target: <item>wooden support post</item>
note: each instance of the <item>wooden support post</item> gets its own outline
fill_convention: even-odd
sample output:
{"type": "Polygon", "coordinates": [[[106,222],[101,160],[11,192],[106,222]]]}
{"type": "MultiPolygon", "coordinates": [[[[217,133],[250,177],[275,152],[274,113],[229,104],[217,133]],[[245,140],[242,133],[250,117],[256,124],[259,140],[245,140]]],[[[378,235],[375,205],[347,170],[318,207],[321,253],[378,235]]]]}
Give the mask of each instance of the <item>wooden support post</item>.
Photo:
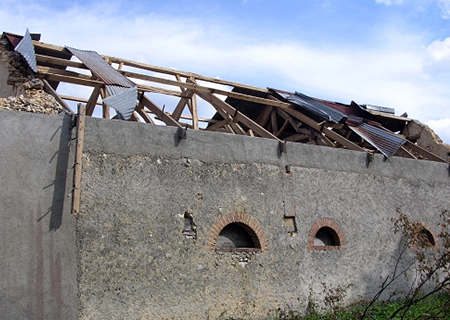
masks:
{"type": "Polygon", "coordinates": [[[81,194],[81,185],[82,165],[83,153],[84,139],[85,119],[86,107],[82,104],[78,104],[77,128],[77,132],[76,157],[74,168],[74,180],[73,187],[74,189],[72,203],[72,213],[75,215],[79,213],[81,194]]]}
{"type": "Polygon", "coordinates": [[[99,96],[100,95],[100,91],[102,86],[96,86],[93,91],[87,103],[86,108],[86,115],[88,116],[92,116],[93,113],[99,96]]]}

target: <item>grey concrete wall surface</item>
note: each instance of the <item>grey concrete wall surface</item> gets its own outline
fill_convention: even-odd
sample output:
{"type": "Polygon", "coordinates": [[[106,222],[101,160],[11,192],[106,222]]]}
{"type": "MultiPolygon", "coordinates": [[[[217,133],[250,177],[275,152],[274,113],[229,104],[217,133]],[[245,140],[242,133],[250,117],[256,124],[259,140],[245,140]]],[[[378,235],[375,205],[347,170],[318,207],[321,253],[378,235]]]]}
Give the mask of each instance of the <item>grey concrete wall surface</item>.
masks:
{"type": "Polygon", "coordinates": [[[9,75],[9,72],[7,67],[4,62],[0,60],[0,98],[4,98],[15,95],[15,91],[13,86],[7,84],[7,80],[9,75]]]}
{"type": "MultiPolygon", "coordinates": [[[[351,286],[347,293],[348,300],[373,297],[384,279],[392,272],[401,248],[400,234],[394,234],[392,220],[400,209],[412,220],[423,222],[434,232],[438,232],[439,214],[450,207],[450,179],[446,164],[397,158],[385,160],[377,155],[367,169],[364,153],[291,143],[287,144],[286,153],[279,153],[277,141],[225,134],[187,131],[187,140],[179,140],[175,128],[110,120],[87,118],[83,164],[81,211],[77,219],[78,278],[79,282],[79,319],[225,319],[230,318],[263,319],[278,309],[304,311],[311,297],[320,300],[328,289],[351,286]],[[259,252],[217,252],[211,249],[211,240],[218,225],[234,214],[249,217],[267,247],[259,252]],[[339,250],[320,251],[308,249],[308,232],[322,217],[335,222],[345,238],[345,246],[339,250]],[[187,237],[182,232],[187,222],[185,213],[189,213],[196,228],[197,238],[187,237]],[[291,233],[291,220],[285,217],[294,217],[296,231],[291,233]]],[[[404,289],[407,280],[403,279],[396,283],[396,289],[404,289]]]]}
{"type": "Polygon", "coordinates": [[[77,319],[77,264],[75,240],[75,219],[70,212],[71,197],[67,197],[72,181],[69,165],[72,161],[69,149],[71,118],[63,114],[55,116],[0,110],[0,215],[2,220],[0,224],[0,314],[2,319],[77,319]]]}

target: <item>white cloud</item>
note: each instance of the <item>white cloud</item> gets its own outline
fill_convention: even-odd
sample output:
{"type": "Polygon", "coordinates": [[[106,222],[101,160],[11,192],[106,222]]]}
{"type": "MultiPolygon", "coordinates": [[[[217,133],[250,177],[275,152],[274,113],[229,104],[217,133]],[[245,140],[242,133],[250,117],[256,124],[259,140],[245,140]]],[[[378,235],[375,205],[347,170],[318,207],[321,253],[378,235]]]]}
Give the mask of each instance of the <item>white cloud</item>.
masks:
{"type": "Polygon", "coordinates": [[[445,19],[450,19],[450,0],[437,0],[438,2],[438,4],[442,12],[442,17],[445,19]]]}
{"type": "Polygon", "coordinates": [[[430,74],[437,74],[446,72],[450,72],[450,37],[449,37],[442,41],[437,40],[432,42],[426,49],[427,56],[425,61],[424,71],[430,74]]]}
{"type": "Polygon", "coordinates": [[[384,4],[388,6],[393,5],[398,5],[402,3],[404,1],[402,0],[376,0],[374,1],[378,4],[384,4]]]}
{"type": "Polygon", "coordinates": [[[433,120],[427,121],[426,124],[435,131],[435,132],[445,143],[450,144],[450,118],[443,118],[445,119],[433,120]]]}

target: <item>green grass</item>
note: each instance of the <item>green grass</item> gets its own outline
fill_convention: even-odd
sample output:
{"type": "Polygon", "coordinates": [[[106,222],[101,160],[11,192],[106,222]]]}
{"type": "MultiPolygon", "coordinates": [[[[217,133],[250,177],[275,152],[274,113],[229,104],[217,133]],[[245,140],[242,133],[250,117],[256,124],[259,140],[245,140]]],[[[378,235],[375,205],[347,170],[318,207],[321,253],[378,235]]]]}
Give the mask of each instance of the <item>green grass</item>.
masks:
{"type": "MultiPolygon", "coordinates": [[[[443,294],[442,295],[430,297],[416,304],[413,304],[408,310],[400,311],[394,319],[402,319],[406,320],[419,319],[441,319],[443,320],[450,319],[450,295],[443,294]]],[[[368,303],[360,303],[344,308],[338,308],[330,312],[321,314],[314,310],[310,310],[308,315],[302,316],[295,316],[293,313],[281,315],[278,319],[287,320],[351,320],[360,319],[368,303]]],[[[391,315],[398,309],[405,305],[405,301],[397,301],[399,302],[375,303],[366,313],[364,319],[377,320],[381,320],[390,319],[391,315]]]]}

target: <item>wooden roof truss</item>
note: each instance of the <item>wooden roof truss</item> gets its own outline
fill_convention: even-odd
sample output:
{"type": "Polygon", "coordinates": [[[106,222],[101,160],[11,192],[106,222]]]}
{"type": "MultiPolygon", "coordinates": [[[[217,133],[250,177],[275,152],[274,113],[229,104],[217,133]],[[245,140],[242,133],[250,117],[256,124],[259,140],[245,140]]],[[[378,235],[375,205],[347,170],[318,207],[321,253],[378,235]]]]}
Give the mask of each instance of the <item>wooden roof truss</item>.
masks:
{"type": "MultiPolygon", "coordinates": [[[[108,56],[100,56],[120,73],[136,84],[138,88],[138,99],[131,120],[153,124],[158,121],[170,126],[186,129],[214,131],[273,139],[282,142],[287,141],[320,145],[373,153],[377,150],[365,140],[355,136],[346,124],[314,120],[292,104],[276,97],[271,90],[199,75],[194,73],[175,70],[108,56]],[[216,116],[209,118],[199,118],[199,99],[206,101],[217,111],[216,116]],[[240,111],[228,101],[238,100],[258,109],[253,117],[240,111]],[[175,103],[159,105],[151,98],[157,95],[170,96],[175,103]]],[[[37,41],[33,41],[36,51],[38,77],[44,80],[46,91],[54,95],[58,101],[70,110],[69,101],[85,104],[86,116],[92,116],[96,110],[101,110],[102,118],[111,118],[110,108],[101,101],[108,96],[103,82],[89,71],[83,63],[63,58],[71,55],[67,49],[37,41]],[[57,93],[59,82],[91,88],[91,95],[84,97],[69,96],[57,93]]],[[[399,149],[396,155],[411,158],[423,158],[443,162],[447,162],[410,142],[399,149]]]]}

